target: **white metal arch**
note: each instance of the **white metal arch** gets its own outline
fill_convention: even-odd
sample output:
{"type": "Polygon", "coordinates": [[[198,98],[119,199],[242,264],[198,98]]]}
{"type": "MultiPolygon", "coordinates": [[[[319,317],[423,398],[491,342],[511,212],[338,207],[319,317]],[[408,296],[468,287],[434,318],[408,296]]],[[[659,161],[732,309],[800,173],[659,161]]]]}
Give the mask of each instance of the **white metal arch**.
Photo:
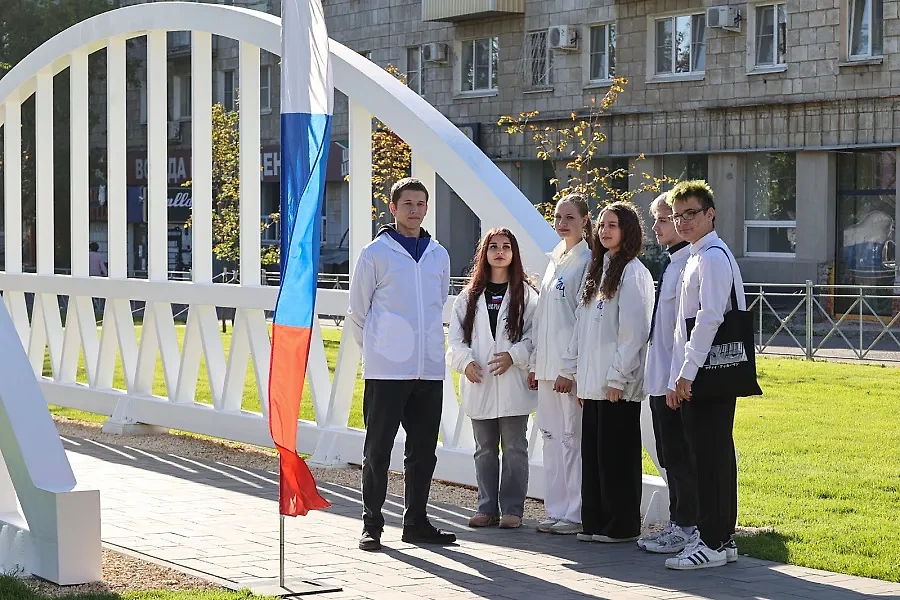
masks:
{"type": "MultiPolygon", "coordinates": [[[[87,54],[107,46],[111,70],[124,74],[124,40],[144,35],[148,36],[148,121],[150,257],[150,280],[127,279],[123,259],[110,255],[110,278],[88,278],[86,256],[86,187],[86,158],[73,155],[73,277],[52,275],[52,249],[42,268],[40,251],[52,237],[52,223],[41,225],[41,203],[52,211],[52,191],[38,191],[38,274],[22,274],[20,261],[0,274],[0,289],[36,373],[40,376],[45,346],[49,346],[54,376],[41,380],[48,402],[111,415],[116,423],[147,423],[263,445],[271,444],[265,420],[269,347],[264,311],[273,307],[277,289],[262,287],[248,277],[240,286],[211,284],[208,256],[211,252],[210,209],[202,199],[211,195],[209,164],[208,114],[211,101],[210,35],[221,35],[241,42],[241,248],[259,248],[259,189],[255,185],[259,168],[258,68],[260,48],[280,55],[280,19],[257,11],[203,3],[164,2],[138,5],[104,13],[75,25],[42,45],[0,80],[0,122],[19,123],[18,105],[37,91],[39,113],[52,114],[47,98],[54,74],[73,67],[73,125],[86,129],[87,54]],[[156,134],[165,110],[165,31],[194,32],[194,170],[195,267],[193,284],[165,280],[165,138],[156,134]],[[231,350],[226,357],[217,329],[215,306],[237,307],[231,350]],[[248,361],[252,361],[263,414],[242,411],[241,398],[248,361]],[[213,399],[212,407],[194,401],[199,359],[205,358],[213,399]],[[178,347],[170,304],[187,303],[190,308],[183,349],[178,347]],[[136,342],[129,300],[147,301],[141,343],[136,342]],[[90,297],[107,298],[102,337],[96,340],[90,297]],[[151,395],[157,352],[161,356],[169,397],[151,395]],[[112,375],[117,352],[125,370],[126,390],[112,389],[112,375]],[[58,295],[69,296],[70,315],[63,329],[56,306],[58,295]],[[89,383],[75,383],[78,350],[83,351],[89,383]],[[35,311],[30,320],[23,301],[25,292],[35,293],[35,311]]],[[[531,271],[542,270],[557,236],[518,189],[468,138],[426,101],[377,66],[341,44],[331,40],[334,86],[350,98],[350,260],[371,237],[371,118],[375,115],[412,146],[414,172],[433,188],[438,173],[488,227],[503,224],[519,233],[525,261],[531,271]]],[[[317,421],[300,424],[297,447],[322,462],[356,461],[361,454],[362,433],[346,427],[360,355],[352,340],[342,341],[333,382],[329,376],[320,331],[316,325],[308,375],[317,421]]],[[[470,422],[460,411],[449,376],[446,384],[441,446],[436,478],[473,484],[470,422]]],[[[110,88],[110,191],[124,193],[124,175],[112,172],[115,159],[124,170],[124,81],[110,88]]],[[[347,306],[347,292],[319,290],[318,303],[321,313],[344,314],[347,306]]],[[[115,216],[110,202],[110,240],[124,251],[124,211],[115,216]]],[[[241,273],[258,271],[259,257],[242,251],[241,273]]],[[[533,471],[541,475],[540,441],[532,434],[533,471]]],[[[660,478],[645,478],[645,508],[659,486],[660,478]]],[[[7,249],[21,242],[21,231],[7,229],[7,249]]],[[[543,477],[532,477],[531,495],[543,496],[543,477]]],[[[18,133],[6,136],[6,153],[18,143],[18,133]]],[[[7,224],[21,219],[21,205],[7,219],[7,224]]],[[[14,171],[19,159],[12,153],[5,164],[14,171]]],[[[395,465],[403,460],[399,441],[394,454],[395,465]]]]}
{"type": "MultiPolygon", "coordinates": [[[[398,85],[393,77],[375,64],[338,42],[330,40],[335,87],[349,96],[352,101],[382,121],[415,149],[416,156],[429,165],[441,165],[435,169],[485,224],[503,224],[520,233],[523,253],[530,268],[540,270],[546,263],[545,255],[558,241],[552,230],[515,185],[457,128],[429,103],[406,86],[398,85]]],[[[213,4],[178,2],[166,2],[131,6],[107,12],[75,25],[46,42],[15,67],[0,82],[0,104],[6,101],[10,93],[17,90],[19,98],[27,98],[34,90],[34,75],[48,68],[55,74],[69,66],[68,55],[80,50],[90,53],[105,47],[107,39],[118,37],[135,37],[153,30],[188,30],[233,38],[281,56],[281,19],[255,10],[213,4]]]]}

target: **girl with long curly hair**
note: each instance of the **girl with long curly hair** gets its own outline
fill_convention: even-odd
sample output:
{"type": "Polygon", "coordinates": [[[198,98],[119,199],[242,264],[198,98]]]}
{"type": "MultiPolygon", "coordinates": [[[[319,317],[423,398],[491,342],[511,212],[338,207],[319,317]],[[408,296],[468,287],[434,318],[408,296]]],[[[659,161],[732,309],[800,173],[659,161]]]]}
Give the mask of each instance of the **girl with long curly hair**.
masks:
{"type": "Polygon", "coordinates": [[[638,258],[643,246],[642,224],[638,213],[631,204],[616,201],[603,209],[598,220],[591,261],[586,273],[578,308],[573,336],[563,357],[558,386],[575,384],[579,401],[583,406],[582,463],[582,513],[583,531],[578,536],[579,541],[622,542],[637,540],[641,529],[640,501],[642,492],[640,419],[645,359],[655,292],[652,276],[638,258]]]}
{"type": "Polygon", "coordinates": [[[468,523],[472,528],[498,525],[502,528],[518,528],[521,524],[529,476],[527,429],[528,416],[537,408],[537,396],[529,388],[527,380],[532,344],[533,315],[539,298],[524,270],[516,237],[507,228],[494,228],[487,232],[477,248],[471,280],[454,301],[447,355],[451,368],[463,375],[459,380],[463,411],[471,418],[476,445],[474,456],[478,493],[478,510],[468,523]],[[502,445],[502,474],[500,462],[500,446],[502,445]]]}
{"type": "Polygon", "coordinates": [[[533,353],[529,385],[538,391],[538,407],[535,425],[541,433],[543,441],[545,505],[546,518],[537,525],[537,531],[559,534],[574,534],[581,531],[581,409],[571,387],[556,388],[555,383],[561,367],[560,358],[572,336],[579,290],[591,253],[588,243],[592,227],[587,202],[582,195],[573,194],[563,197],[557,204],[554,211],[554,227],[561,240],[549,256],[550,260],[540,286],[540,296],[535,318],[535,348],[533,353]]]}

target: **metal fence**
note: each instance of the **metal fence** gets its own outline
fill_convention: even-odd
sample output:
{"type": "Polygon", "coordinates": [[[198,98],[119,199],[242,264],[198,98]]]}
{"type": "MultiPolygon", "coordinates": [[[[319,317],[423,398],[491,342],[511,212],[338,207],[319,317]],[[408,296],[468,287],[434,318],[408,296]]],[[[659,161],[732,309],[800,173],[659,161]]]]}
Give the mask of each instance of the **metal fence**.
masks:
{"type": "Polygon", "coordinates": [[[753,312],[756,320],[756,348],[758,353],[803,356],[810,360],[817,358],[867,360],[883,362],[900,362],[900,286],[820,285],[808,281],[803,285],[779,284],[745,284],[745,291],[749,310],[753,312]]]}

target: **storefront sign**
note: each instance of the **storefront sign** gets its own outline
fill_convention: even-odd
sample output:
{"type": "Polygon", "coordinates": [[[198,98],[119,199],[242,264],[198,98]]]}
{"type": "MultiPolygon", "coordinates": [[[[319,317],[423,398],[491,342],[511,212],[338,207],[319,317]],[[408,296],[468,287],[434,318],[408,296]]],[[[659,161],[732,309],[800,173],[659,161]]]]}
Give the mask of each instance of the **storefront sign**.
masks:
{"type": "MultiPolygon", "coordinates": [[[[190,150],[169,150],[167,161],[167,179],[168,185],[180,185],[192,179],[192,156],[190,150]]],[[[268,183],[276,183],[280,181],[281,163],[281,157],[280,146],[263,146],[260,157],[261,170],[260,175],[260,181],[268,183]]],[[[128,153],[127,165],[127,181],[129,185],[146,185],[149,171],[149,163],[145,151],[133,151],[128,153]]]]}

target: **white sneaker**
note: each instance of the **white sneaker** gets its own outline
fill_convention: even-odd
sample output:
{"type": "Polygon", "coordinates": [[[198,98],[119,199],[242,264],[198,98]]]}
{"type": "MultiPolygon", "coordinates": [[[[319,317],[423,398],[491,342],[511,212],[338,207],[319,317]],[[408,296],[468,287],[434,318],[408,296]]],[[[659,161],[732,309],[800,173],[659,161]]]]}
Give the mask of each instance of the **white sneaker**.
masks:
{"type": "Polygon", "coordinates": [[[738,561],[738,549],[736,544],[734,540],[730,539],[723,547],[726,555],[726,559],[728,563],[733,563],[738,561]]]}
{"type": "Polygon", "coordinates": [[[669,534],[677,525],[671,520],[664,529],[654,532],[642,537],[637,540],[637,545],[641,550],[646,550],[645,546],[649,542],[655,542],[660,538],[669,534]]]}
{"type": "Polygon", "coordinates": [[[576,538],[579,541],[588,542],[592,542],[594,537],[592,534],[584,533],[577,533],[576,538]]]}
{"type": "Polygon", "coordinates": [[[580,533],[583,531],[582,524],[569,522],[564,520],[561,520],[554,525],[549,529],[549,533],[560,535],[568,535],[580,533]]]}
{"type": "Polygon", "coordinates": [[[536,526],[536,531],[545,533],[549,532],[551,528],[559,522],[558,520],[550,518],[542,521],[536,526]]]}
{"type": "Polygon", "coordinates": [[[647,542],[643,548],[648,552],[666,554],[680,553],[688,544],[693,536],[688,534],[680,527],[675,526],[667,535],[659,537],[657,540],[647,542]]]}
{"type": "Polygon", "coordinates": [[[666,560],[665,565],[668,568],[678,570],[692,570],[723,566],[727,563],[727,558],[725,550],[712,550],[699,538],[699,532],[695,532],[690,541],[683,551],[675,557],[666,560]]]}

